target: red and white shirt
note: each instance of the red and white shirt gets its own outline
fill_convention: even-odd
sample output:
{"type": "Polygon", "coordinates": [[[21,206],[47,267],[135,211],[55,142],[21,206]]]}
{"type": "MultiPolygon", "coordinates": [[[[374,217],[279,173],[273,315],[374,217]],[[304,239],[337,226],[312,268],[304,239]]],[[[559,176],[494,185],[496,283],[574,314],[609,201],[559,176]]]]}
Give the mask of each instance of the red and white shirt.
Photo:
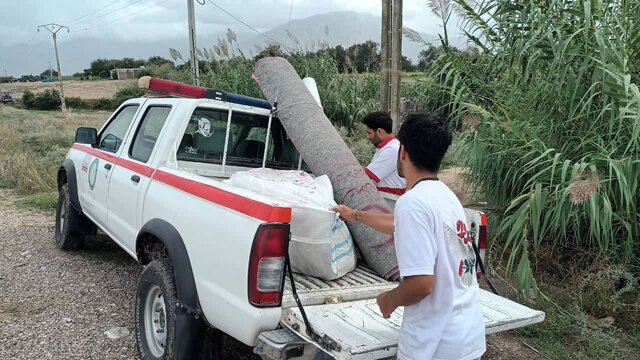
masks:
{"type": "Polygon", "coordinates": [[[375,154],[370,164],[365,169],[366,174],[377,184],[379,191],[400,195],[404,194],[406,186],[406,181],[398,175],[397,168],[397,160],[400,144],[393,134],[379,144],[375,154]]]}

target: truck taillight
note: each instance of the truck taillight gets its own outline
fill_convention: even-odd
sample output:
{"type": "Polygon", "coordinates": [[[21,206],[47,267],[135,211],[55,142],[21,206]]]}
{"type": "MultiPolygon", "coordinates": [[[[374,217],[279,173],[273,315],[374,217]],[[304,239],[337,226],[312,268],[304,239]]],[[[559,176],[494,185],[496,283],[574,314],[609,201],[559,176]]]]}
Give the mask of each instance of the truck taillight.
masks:
{"type": "MultiPolygon", "coordinates": [[[[481,213],[481,223],[479,227],[478,246],[479,253],[481,258],[484,264],[485,259],[486,249],[488,248],[487,229],[487,218],[485,213],[481,213]]],[[[480,280],[482,273],[478,271],[477,275],[480,280]]],[[[485,265],[485,271],[486,269],[486,263],[485,265]]]]}
{"type": "Polygon", "coordinates": [[[248,294],[249,300],[252,305],[262,307],[269,307],[280,306],[281,303],[285,272],[285,262],[288,249],[289,239],[289,224],[264,224],[259,227],[254,239],[249,265],[248,294]]]}

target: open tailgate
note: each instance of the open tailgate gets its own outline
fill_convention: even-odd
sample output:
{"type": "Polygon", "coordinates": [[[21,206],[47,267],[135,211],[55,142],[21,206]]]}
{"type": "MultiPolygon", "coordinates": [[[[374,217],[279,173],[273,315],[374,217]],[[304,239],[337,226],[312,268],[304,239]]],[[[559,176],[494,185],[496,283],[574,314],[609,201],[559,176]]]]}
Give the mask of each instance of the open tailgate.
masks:
{"type": "MultiPolygon", "coordinates": [[[[315,343],[339,360],[346,359],[379,359],[396,356],[400,327],[402,320],[402,309],[396,310],[390,319],[384,319],[379,312],[375,299],[371,299],[344,303],[304,306],[305,312],[314,331],[323,337],[322,344],[315,343]]],[[[531,309],[507,299],[481,289],[480,298],[487,334],[495,333],[538,323],[544,320],[544,312],[531,309]]],[[[308,341],[313,342],[306,334],[306,328],[299,309],[295,307],[283,310],[282,323],[308,341]]]]}

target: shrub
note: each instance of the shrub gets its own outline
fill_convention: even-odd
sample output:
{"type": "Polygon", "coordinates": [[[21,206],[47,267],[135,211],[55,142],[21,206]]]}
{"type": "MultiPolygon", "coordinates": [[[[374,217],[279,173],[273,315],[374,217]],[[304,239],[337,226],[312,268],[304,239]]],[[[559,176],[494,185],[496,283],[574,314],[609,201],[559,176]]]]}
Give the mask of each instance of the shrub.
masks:
{"type": "Polygon", "coordinates": [[[112,110],[116,109],[119,104],[116,105],[114,101],[111,99],[105,98],[101,98],[92,102],[90,106],[92,109],[99,110],[112,110]]]}
{"type": "Polygon", "coordinates": [[[141,90],[136,86],[132,85],[121,89],[117,91],[112,100],[113,105],[116,105],[112,108],[116,108],[125,101],[133,98],[137,98],[145,95],[145,91],[141,90]]]}
{"type": "Polygon", "coordinates": [[[86,108],[86,104],[85,103],[81,98],[77,97],[66,97],[65,100],[66,106],[70,108],[74,108],[78,109],[82,108],[86,108]]]}
{"type": "Polygon", "coordinates": [[[52,110],[59,109],[61,105],[60,94],[57,90],[53,89],[47,89],[39,94],[34,94],[28,90],[23,93],[22,102],[24,107],[28,109],[45,110],[52,110]]]}

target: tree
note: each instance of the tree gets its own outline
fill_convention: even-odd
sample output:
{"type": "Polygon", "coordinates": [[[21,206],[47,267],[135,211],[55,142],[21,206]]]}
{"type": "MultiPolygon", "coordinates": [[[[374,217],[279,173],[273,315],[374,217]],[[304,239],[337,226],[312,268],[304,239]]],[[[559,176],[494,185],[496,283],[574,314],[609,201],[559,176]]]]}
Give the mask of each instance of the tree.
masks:
{"type": "MultiPolygon", "coordinates": [[[[40,73],[41,78],[42,77],[49,76],[49,73],[50,69],[47,69],[40,73]]],[[[56,77],[58,76],[58,72],[54,69],[51,69],[51,76],[56,77]]]]}
{"type": "Polygon", "coordinates": [[[417,70],[417,66],[412,63],[411,59],[405,56],[402,56],[402,70],[408,72],[414,72],[417,70]]]}
{"type": "Polygon", "coordinates": [[[427,71],[431,66],[437,59],[442,52],[442,48],[437,48],[433,45],[429,45],[427,49],[422,50],[419,54],[417,68],[421,71],[427,71]]]}
{"type": "Polygon", "coordinates": [[[270,44],[257,54],[254,59],[257,60],[267,57],[284,57],[285,55],[284,51],[282,50],[281,45],[272,43],[273,44],[270,44]]]}
{"type": "Polygon", "coordinates": [[[348,58],[352,61],[351,70],[359,73],[368,72],[374,72],[379,70],[381,58],[378,52],[378,44],[371,40],[367,41],[367,42],[350,46],[346,51],[348,58]]]}
{"type": "Polygon", "coordinates": [[[148,66],[153,66],[151,65],[160,66],[167,64],[172,67],[176,67],[173,61],[164,58],[160,56],[153,56],[148,58],[145,65],[148,66]]]}

